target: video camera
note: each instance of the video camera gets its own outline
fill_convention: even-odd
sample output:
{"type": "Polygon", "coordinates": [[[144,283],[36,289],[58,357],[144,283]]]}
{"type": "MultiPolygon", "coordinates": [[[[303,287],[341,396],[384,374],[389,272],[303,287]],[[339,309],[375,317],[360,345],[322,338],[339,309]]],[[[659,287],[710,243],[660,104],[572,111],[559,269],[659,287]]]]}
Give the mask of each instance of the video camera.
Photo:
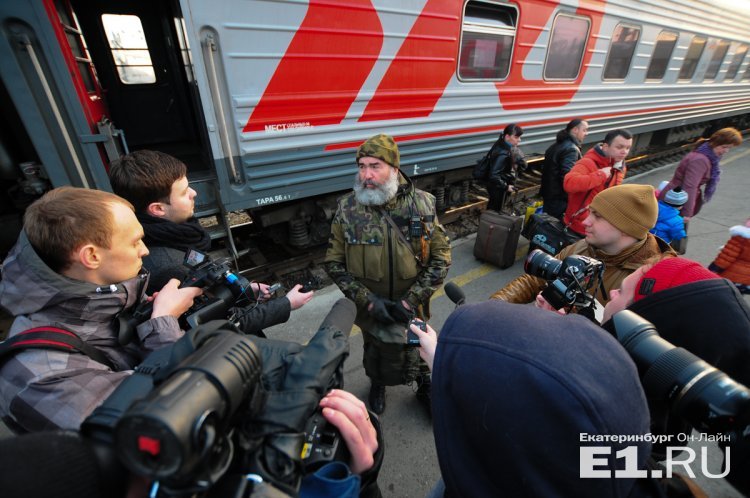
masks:
{"type": "Polygon", "coordinates": [[[302,476],[331,461],[348,458],[346,446],[337,430],[322,417],[317,403],[330,389],[343,387],[343,363],[348,353],[348,335],[357,310],[351,301],[342,298],[333,307],[308,346],[240,335],[225,321],[212,321],[191,330],[172,346],[155,351],[83,422],[81,433],[94,443],[113,476],[121,463],[134,474],[146,477],[155,482],[157,492],[151,496],[211,496],[219,489],[217,496],[241,496],[252,483],[246,476],[252,474],[286,492],[297,493],[302,476]],[[278,445],[278,440],[283,440],[286,446],[278,445]]]}
{"type": "MultiPolygon", "coordinates": [[[[193,328],[212,320],[227,320],[230,307],[246,307],[256,301],[248,280],[232,272],[228,259],[212,261],[209,255],[193,249],[187,249],[183,264],[191,270],[179,287],[198,287],[203,289],[203,294],[195,299],[194,303],[180,318],[180,324],[183,329],[193,328]]],[[[131,311],[118,316],[118,340],[123,346],[133,340],[136,327],[150,318],[153,310],[153,302],[144,301],[131,311]]]]}
{"type": "Polygon", "coordinates": [[[671,413],[683,418],[698,430],[713,433],[721,433],[729,437],[728,446],[735,450],[734,463],[726,479],[746,495],[750,490],[750,479],[747,475],[747,466],[750,462],[750,390],[685,349],[675,346],[661,337],[653,325],[632,311],[624,310],[613,315],[615,336],[627,351],[636,364],[645,391],[649,398],[659,399],[668,403],[671,413]]]}
{"type": "Polygon", "coordinates": [[[560,260],[536,248],[529,253],[525,261],[524,268],[525,272],[548,281],[548,286],[540,293],[554,309],[577,307],[579,314],[584,314],[592,318],[595,305],[595,300],[590,290],[602,285],[604,264],[596,259],[580,255],[572,255],[560,260]]]}

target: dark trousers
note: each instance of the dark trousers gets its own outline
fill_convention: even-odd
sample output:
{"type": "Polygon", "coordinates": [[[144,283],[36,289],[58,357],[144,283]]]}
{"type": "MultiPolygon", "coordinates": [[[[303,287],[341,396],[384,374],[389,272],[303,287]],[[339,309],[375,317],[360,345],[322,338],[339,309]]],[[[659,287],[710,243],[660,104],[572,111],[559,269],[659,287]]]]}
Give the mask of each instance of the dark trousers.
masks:
{"type": "Polygon", "coordinates": [[[567,207],[567,199],[556,199],[543,199],[543,211],[548,214],[562,221],[567,207]]]}
{"type": "Polygon", "coordinates": [[[489,201],[488,199],[487,209],[492,210],[497,212],[501,212],[504,202],[506,192],[498,187],[491,185],[487,185],[486,189],[488,193],[489,201]]]}

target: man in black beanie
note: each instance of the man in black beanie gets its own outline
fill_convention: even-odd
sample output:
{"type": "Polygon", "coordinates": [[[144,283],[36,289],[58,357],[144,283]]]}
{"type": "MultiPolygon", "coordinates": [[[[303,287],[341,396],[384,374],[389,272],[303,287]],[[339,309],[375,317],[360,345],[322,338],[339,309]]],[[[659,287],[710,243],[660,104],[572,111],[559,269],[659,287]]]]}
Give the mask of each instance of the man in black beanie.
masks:
{"type": "MultiPolygon", "coordinates": [[[[616,452],[630,447],[628,469],[644,469],[652,446],[643,436],[649,432],[648,408],[635,365],[626,352],[613,337],[586,319],[576,315],[560,315],[535,308],[495,301],[459,307],[446,321],[434,352],[433,375],[433,423],[438,459],[446,491],[432,496],[529,496],[622,497],[653,496],[653,481],[614,475],[614,469],[625,469],[625,459],[616,452]],[[592,468],[602,472],[598,478],[590,477],[592,468]],[[595,455],[595,465],[589,457],[595,455]]],[[[430,328],[426,334],[413,326],[423,346],[421,352],[429,365],[431,347],[435,345],[435,333],[430,328]]]]}

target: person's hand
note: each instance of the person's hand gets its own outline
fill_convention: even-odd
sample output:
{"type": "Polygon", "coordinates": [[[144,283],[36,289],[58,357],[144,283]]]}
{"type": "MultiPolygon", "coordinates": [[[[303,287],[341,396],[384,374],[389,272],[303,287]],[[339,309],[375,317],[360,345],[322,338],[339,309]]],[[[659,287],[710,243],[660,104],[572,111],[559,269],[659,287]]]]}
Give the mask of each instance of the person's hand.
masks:
{"type": "Polygon", "coordinates": [[[391,301],[373,294],[369,294],[368,298],[370,302],[368,305],[368,311],[373,318],[378,321],[387,324],[391,324],[395,322],[394,318],[391,315],[388,308],[392,303],[391,301]]]}
{"type": "Polygon", "coordinates": [[[386,305],[388,312],[395,322],[400,323],[407,324],[414,315],[414,312],[409,304],[406,300],[399,300],[401,301],[393,302],[389,301],[386,305]]]}
{"type": "Polygon", "coordinates": [[[297,284],[286,294],[286,298],[290,301],[292,311],[301,307],[307,303],[312,299],[314,292],[310,291],[305,293],[300,291],[302,284],[297,284]]]}
{"type": "Polygon", "coordinates": [[[378,451],[377,432],[370,420],[369,414],[364,403],[352,394],[343,390],[333,389],[319,403],[323,415],[327,421],[337,427],[351,455],[351,460],[349,466],[351,471],[356,474],[360,474],[372,468],[374,461],[374,454],[378,451]]]}
{"type": "Polygon", "coordinates": [[[262,300],[268,299],[272,296],[269,291],[270,286],[267,284],[259,282],[251,282],[250,286],[253,293],[257,299],[262,300]]]}
{"type": "Polygon", "coordinates": [[[154,296],[153,305],[152,318],[163,316],[170,316],[179,317],[192,306],[194,299],[203,293],[202,288],[192,287],[179,288],[180,282],[176,279],[172,279],[154,296]]]}
{"type": "Polygon", "coordinates": [[[555,312],[562,315],[568,314],[567,313],[564,308],[557,310],[551,306],[549,302],[539,293],[536,297],[535,303],[534,303],[536,307],[546,310],[555,312]]]}
{"type": "Polygon", "coordinates": [[[603,173],[604,173],[605,177],[606,178],[608,179],[610,177],[612,169],[612,167],[605,167],[598,170],[603,173]]]}
{"type": "Polygon", "coordinates": [[[516,189],[515,188],[513,185],[508,185],[507,190],[507,192],[511,193],[515,192],[516,189]]]}
{"type": "Polygon", "coordinates": [[[410,330],[418,336],[420,343],[419,353],[421,358],[426,362],[431,372],[432,371],[434,358],[437,342],[437,334],[433,328],[428,324],[426,324],[426,331],[422,331],[416,324],[410,324],[410,330]]]}
{"type": "Polygon", "coordinates": [[[686,224],[690,221],[691,217],[683,217],[683,222],[686,224]]]}

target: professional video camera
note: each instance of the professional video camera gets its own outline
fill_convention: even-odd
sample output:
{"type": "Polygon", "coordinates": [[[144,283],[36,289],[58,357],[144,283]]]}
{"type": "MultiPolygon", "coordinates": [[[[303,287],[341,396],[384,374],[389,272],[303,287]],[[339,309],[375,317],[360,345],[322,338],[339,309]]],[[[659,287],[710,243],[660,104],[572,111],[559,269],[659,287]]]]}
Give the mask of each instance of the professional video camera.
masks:
{"type": "Polygon", "coordinates": [[[535,249],[528,254],[523,269],[529,274],[548,281],[547,287],[542,291],[542,295],[550,305],[556,309],[577,307],[579,313],[593,319],[593,313],[595,306],[595,299],[589,291],[603,285],[602,280],[604,269],[604,264],[596,259],[580,255],[571,255],[562,260],[557,259],[541,250],[535,249]]]}
{"type": "Polygon", "coordinates": [[[615,336],[628,352],[638,368],[644,389],[649,398],[659,399],[668,403],[670,412],[685,419],[696,429],[709,433],[721,433],[729,437],[728,446],[736,450],[727,480],[744,493],[750,492],[750,479],[747,472],[750,461],[750,390],[683,348],[677,347],[660,337],[653,325],[632,311],[624,310],[613,315],[615,336]]]}
{"type": "Polygon", "coordinates": [[[333,307],[307,346],[237,334],[225,321],[212,321],[190,331],[174,345],[152,353],[82,425],[82,432],[110,462],[115,458],[134,474],[147,477],[155,483],[156,496],[227,496],[242,496],[252,485],[251,475],[288,493],[295,494],[304,475],[331,461],[347,458],[346,446],[335,428],[327,424],[318,407],[318,402],[330,389],[343,387],[343,361],[348,355],[348,336],[357,310],[351,301],[342,298],[333,307]]]}
{"type": "MultiPolygon", "coordinates": [[[[187,249],[183,264],[191,270],[179,287],[198,287],[203,289],[203,294],[195,299],[194,303],[180,318],[180,327],[187,329],[196,327],[211,320],[226,320],[231,307],[245,307],[257,301],[247,279],[232,272],[228,259],[212,261],[209,255],[193,249],[187,249]]],[[[153,302],[143,302],[129,313],[124,313],[118,317],[118,341],[124,345],[132,341],[135,329],[139,324],[149,319],[153,310],[153,302]]]]}

